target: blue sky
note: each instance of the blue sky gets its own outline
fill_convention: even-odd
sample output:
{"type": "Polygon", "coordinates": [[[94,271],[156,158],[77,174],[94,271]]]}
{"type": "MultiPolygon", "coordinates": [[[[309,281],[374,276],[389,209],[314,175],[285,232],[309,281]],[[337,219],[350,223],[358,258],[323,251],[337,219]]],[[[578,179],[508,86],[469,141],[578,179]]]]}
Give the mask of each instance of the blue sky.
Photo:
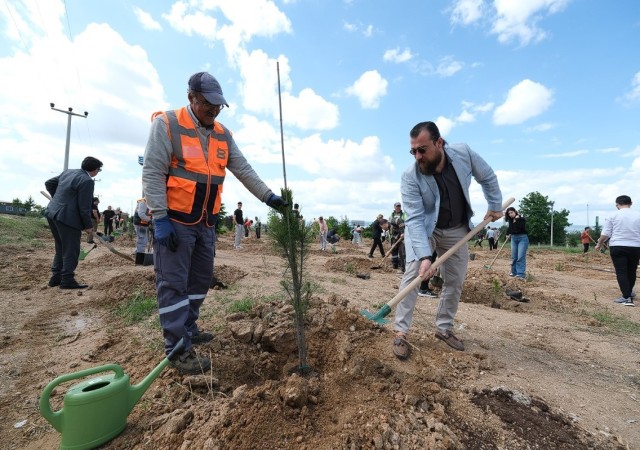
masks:
{"type": "MultiPolygon", "coordinates": [[[[233,131],[236,142],[263,180],[276,192],[283,186],[276,62],[280,65],[287,181],[306,218],[330,215],[370,221],[379,213],[388,215],[399,198],[401,173],[413,163],[409,151],[409,130],[420,121],[435,120],[447,142],[466,142],[494,167],[504,196],[519,199],[535,190],[549,197],[558,209],[568,209],[573,225],[591,225],[614,212],[614,198],[625,193],[640,204],[637,179],[640,172],[640,4],[634,0],[619,0],[608,3],[592,0],[447,0],[386,2],[375,0],[195,0],[189,1],[5,0],[0,7],[0,155],[0,200],[33,197],[39,204],[46,204],[40,193],[45,180],[62,172],[68,117],[48,106],[89,112],[88,118],[72,118],[69,168],[77,168],[87,154],[100,158],[105,164],[95,186],[103,204],[130,210],[140,192],[141,168],[136,160],[144,151],[152,112],[185,106],[188,77],[203,69],[218,77],[230,106],[218,119],[233,131]]],[[[266,218],[267,209],[229,174],[222,198],[229,211],[241,200],[248,215],[266,218]]],[[[478,184],[473,183],[471,193],[477,223],[487,208],[478,184]]]]}

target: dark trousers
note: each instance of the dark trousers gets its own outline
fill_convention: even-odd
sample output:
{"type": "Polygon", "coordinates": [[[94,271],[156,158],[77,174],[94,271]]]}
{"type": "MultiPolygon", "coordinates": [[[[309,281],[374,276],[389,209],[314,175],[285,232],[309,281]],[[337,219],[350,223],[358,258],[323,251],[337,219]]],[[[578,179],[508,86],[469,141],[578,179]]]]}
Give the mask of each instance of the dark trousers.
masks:
{"type": "Polygon", "coordinates": [[[624,298],[630,298],[631,293],[634,288],[636,280],[636,273],[640,259],[640,247],[614,246],[610,246],[610,254],[615,271],[618,284],[624,298]]]}
{"type": "Polygon", "coordinates": [[[376,247],[378,247],[383,258],[385,255],[384,250],[381,238],[377,237],[378,238],[373,238],[373,243],[369,254],[372,258],[376,247]]]}
{"type": "Polygon", "coordinates": [[[496,241],[495,243],[495,238],[488,238],[489,246],[489,250],[493,250],[493,249],[497,248],[496,241]]]}
{"type": "Polygon", "coordinates": [[[167,355],[183,336],[185,340],[185,352],[192,348],[191,336],[197,333],[196,321],[199,316],[199,311],[208,291],[213,275],[215,239],[215,228],[206,226],[201,222],[195,225],[184,225],[173,221],[172,224],[178,238],[178,245],[175,252],[170,251],[167,247],[160,244],[154,239],[154,267],[156,274],[157,300],[161,326],[163,330],[165,349],[167,355]]]}
{"type": "Polygon", "coordinates": [[[590,244],[588,243],[583,243],[583,253],[587,253],[589,250],[590,244]]]}
{"type": "Polygon", "coordinates": [[[104,222],[104,234],[108,236],[112,234],[113,232],[113,222],[110,220],[108,220],[104,222]]]}
{"type": "Polygon", "coordinates": [[[52,278],[60,278],[62,284],[73,283],[75,270],[78,264],[78,260],[80,252],[80,243],[82,231],[69,226],[59,221],[47,218],[55,243],[55,255],[51,266],[52,278]]]}
{"type": "Polygon", "coordinates": [[[261,229],[260,227],[256,227],[255,231],[256,237],[256,239],[260,239],[261,235],[261,229]]]}

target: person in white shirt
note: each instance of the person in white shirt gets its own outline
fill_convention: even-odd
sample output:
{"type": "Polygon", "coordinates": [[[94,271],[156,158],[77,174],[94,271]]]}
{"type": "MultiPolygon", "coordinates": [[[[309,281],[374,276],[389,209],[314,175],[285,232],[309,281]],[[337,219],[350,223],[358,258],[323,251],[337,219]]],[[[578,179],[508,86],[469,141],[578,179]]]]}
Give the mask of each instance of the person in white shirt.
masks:
{"type": "Polygon", "coordinates": [[[616,207],[618,211],[606,221],[595,248],[598,251],[609,238],[610,254],[622,296],[614,301],[615,303],[633,307],[636,295],[633,289],[636,281],[636,273],[640,259],[640,212],[631,209],[632,202],[630,196],[622,195],[616,198],[616,207]]]}

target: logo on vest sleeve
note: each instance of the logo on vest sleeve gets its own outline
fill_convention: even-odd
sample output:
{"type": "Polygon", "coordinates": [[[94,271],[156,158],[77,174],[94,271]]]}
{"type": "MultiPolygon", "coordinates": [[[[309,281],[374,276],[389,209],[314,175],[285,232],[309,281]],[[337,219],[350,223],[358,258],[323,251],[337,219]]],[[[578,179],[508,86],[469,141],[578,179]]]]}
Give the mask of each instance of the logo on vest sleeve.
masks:
{"type": "Polygon", "coordinates": [[[226,152],[222,149],[218,149],[217,152],[217,157],[220,159],[225,159],[226,155],[226,152]]]}

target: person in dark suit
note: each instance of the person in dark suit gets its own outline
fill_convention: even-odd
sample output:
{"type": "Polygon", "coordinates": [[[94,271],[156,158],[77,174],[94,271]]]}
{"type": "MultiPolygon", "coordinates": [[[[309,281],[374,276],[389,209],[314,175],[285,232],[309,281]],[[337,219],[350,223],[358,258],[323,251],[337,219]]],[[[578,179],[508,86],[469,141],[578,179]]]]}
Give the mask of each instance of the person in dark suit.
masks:
{"type": "Polygon", "coordinates": [[[48,283],[50,287],[58,286],[62,289],[81,289],[89,286],[78,283],[75,278],[75,271],[79,259],[81,234],[83,230],[87,232],[93,231],[93,226],[91,213],[94,190],[94,178],[102,169],[103,163],[94,157],[86,157],[81,164],[81,169],[71,169],[63,171],[59,176],[50,179],[45,182],[45,186],[52,198],[46,209],[45,214],[55,241],[55,255],[51,266],[52,275],[48,283]]]}

